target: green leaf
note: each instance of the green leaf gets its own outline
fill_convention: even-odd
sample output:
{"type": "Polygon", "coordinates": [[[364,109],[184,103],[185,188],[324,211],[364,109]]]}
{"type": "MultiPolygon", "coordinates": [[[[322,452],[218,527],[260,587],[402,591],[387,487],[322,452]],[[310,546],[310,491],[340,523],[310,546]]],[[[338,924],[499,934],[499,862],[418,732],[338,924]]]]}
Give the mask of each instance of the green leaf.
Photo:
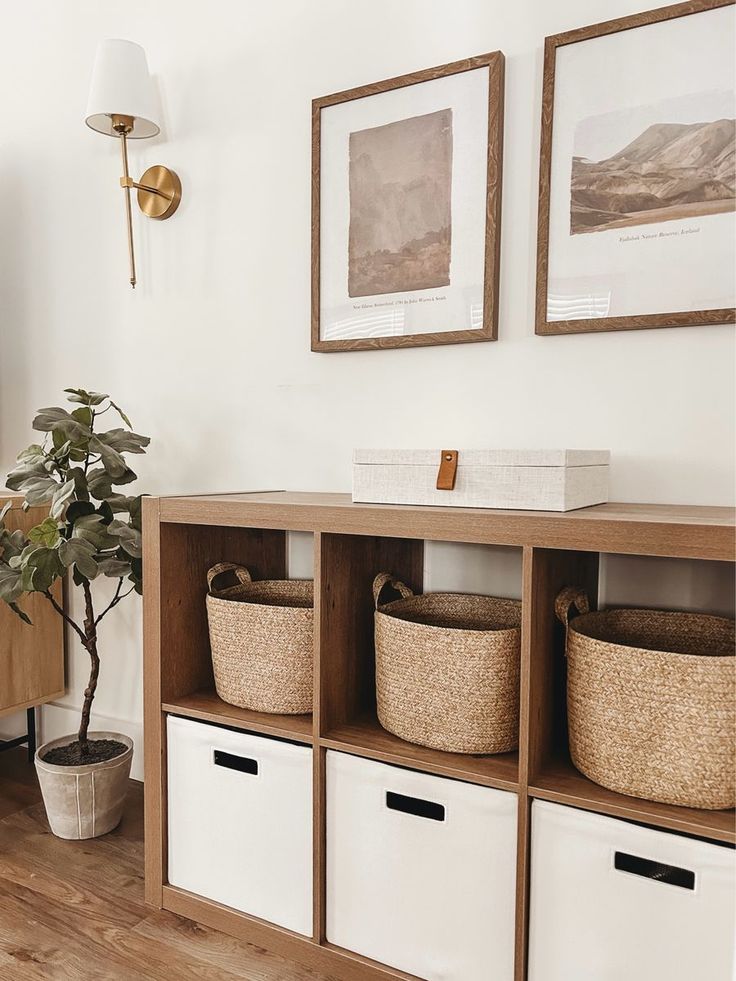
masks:
{"type": "Polygon", "coordinates": [[[128,427],[132,429],[132,424],[129,418],[124,412],[114,401],[110,400],[110,405],[117,411],[121,418],[128,427]]]}
{"type": "Polygon", "coordinates": [[[111,477],[104,468],[96,467],[88,472],[87,479],[89,494],[94,498],[98,500],[103,500],[108,498],[113,494],[111,477]]]}
{"type": "Polygon", "coordinates": [[[145,449],[150,443],[150,437],[144,436],[121,428],[117,428],[98,434],[97,439],[101,442],[112,448],[121,454],[127,452],[139,454],[145,453],[145,449]]]}
{"type": "Polygon", "coordinates": [[[70,467],[67,473],[67,477],[74,482],[75,492],[76,496],[82,501],[88,500],[88,489],[87,478],[84,471],[81,467],[70,467]]]}
{"type": "Polygon", "coordinates": [[[32,428],[37,431],[46,432],[50,432],[61,422],[70,422],[75,425],[79,425],[67,410],[60,407],[47,407],[39,410],[32,424],[32,428]]]}
{"type": "Polygon", "coordinates": [[[74,410],[73,410],[71,414],[73,418],[86,427],[91,427],[93,418],[91,409],[87,406],[82,406],[74,410]]]}
{"type": "Polygon", "coordinates": [[[54,456],[57,458],[64,455],[71,445],[70,440],[65,438],[64,434],[58,429],[54,429],[51,434],[54,451],[54,456]]]}
{"type": "Polygon", "coordinates": [[[58,520],[63,520],[64,514],[68,504],[75,492],[75,480],[68,480],[57,489],[53,496],[50,510],[51,518],[58,520]]]}
{"type": "Polygon", "coordinates": [[[129,561],[122,560],[118,558],[110,557],[102,559],[98,563],[99,570],[106,576],[113,578],[123,578],[131,574],[131,566],[129,561]]]}
{"type": "Polygon", "coordinates": [[[102,501],[95,511],[101,515],[104,524],[107,526],[114,520],[114,515],[111,505],[106,501],[102,501]]]}
{"type": "Polygon", "coordinates": [[[14,558],[21,555],[26,546],[27,542],[24,532],[20,529],[10,532],[4,526],[0,531],[0,559],[4,562],[9,563],[14,558]]]}
{"type": "Polygon", "coordinates": [[[100,454],[101,461],[105,469],[113,479],[122,475],[126,472],[127,466],[123,456],[114,448],[106,444],[97,436],[93,436],[89,442],[89,447],[92,452],[100,454]]]}
{"type": "Polygon", "coordinates": [[[88,472],[87,477],[90,495],[97,500],[101,501],[109,499],[113,494],[113,485],[120,485],[129,483],[136,480],[137,476],[133,471],[128,468],[122,475],[114,478],[103,468],[96,467],[88,472]]]}
{"type": "Polygon", "coordinates": [[[117,536],[120,541],[120,545],[127,554],[135,558],[141,558],[142,554],[142,539],[141,532],[127,524],[118,520],[114,520],[108,527],[108,534],[117,536]]]}
{"type": "Polygon", "coordinates": [[[66,519],[67,525],[73,525],[80,516],[95,514],[95,507],[90,501],[73,501],[67,509],[66,519]]]}
{"type": "Polygon", "coordinates": [[[55,520],[51,517],[47,517],[44,521],[29,530],[28,534],[28,538],[30,542],[52,548],[56,546],[60,539],[60,534],[55,520]]]}
{"type": "Polygon", "coordinates": [[[78,452],[86,450],[91,432],[90,428],[81,424],[76,420],[70,418],[69,420],[62,420],[55,424],[53,432],[61,434],[63,438],[70,441],[78,452]]]}
{"type": "Polygon", "coordinates": [[[98,565],[94,559],[95,547],[88,541],[78,538],[73,538],[62,543],[59,549],[59,556],[63,566],[68,569],[73,566],[87,579],[94,579],[98,573],[98,565]]]}
{"type": "Polygon", "coordinates": [[[49,476],[44,477],[34,477],[23,483],[21,488],[26,500],[25,502],[30,506],[34,506],[44,504],[51,500],[56,490],[59,486],[58,482],[49,476]]]}
{"type": "Polygon", "coordinates": [[[24,484],[34,478],[49,476],[45,461],[39,460],[34,462],[30,462],[24,461],[14,468],[8,475],[6,481],[6,486],[11,490],[20,491],[24,484]]]}
{"type": "Polygon", "coordinates": [[[39,410],[33,422],[33,427],[36,431],[59,433],[72,442],[77,444],[88,441],[90,433],[89,426],[83,425],[66,410],[60,407],[49,407],[39,410]]]}
{"type": "Polygon", "coordinates": [[[142,595],[143,589],[143,565],[141,559],[131,558],[131,567],[132,571],[129,577],[129,581],[134,584],[136,592],[140,595],[142,595]]]}
{"type": "Polygon", "coordinates": [[[73,538],[80,538],[91,543],[98,552],[117,548],[119,544],[118,538],[108,534],[102,516],[97,513],[78,517],[74,523],[73,538]]]}
{"type": "Polygon", "coordinates": [[[109,397],[106,394],[94,392],[88,392],[83,389],[78,389],[68,388],[63,391],[68,394],[68,401],[81,403],[86,406],[90,405],[94,406],[100,404],[109,397]]]}
{"type": "MultiPolygon", "coordinates": [[[[16,556],[8,563],[9,567],[21,579],[14,584],[10,583],[7,588],[12,588],[18,597],[20,593],[45,592],[64,571],[57,549],[31,543],[24,548],[22,554],[16,556]]],[[[5,572],[5,577],[9,579],[9,573],[5,572]]]]}
{"type": "Polygon", "coordinates": [[[68,401],[77,403],[88,404],[89,393],[82,389],[67,388],[63,391],[68,394],[68,401]]]}
{"type": "Polygon", "coordinates": [[[135,506],[135,502],[140,498],[126,496],[113,493],[107,498],[107,502],[114,513],[130,513],[131,507],[135,506]]]}
{"type": "Polygon", "coordinates": [[[34,591],[34,587],[33,583],[36,572],[36,568],[33,566],[26,566],[21,569],[20,576],[20,592],[30,592],[34,591]]]}
{"type": "Polygon", "coordinates": [[[38,444],[31,444],[30,446],[20,452],[16,458],[18,462],[26,462],[31,463],[44,461],[46,458],[46,454],[42,446],[38,444]]]}
{"type": "Polygon", "coordinates": [[[137,475],[131,468],[126,468],[126,472],[121,475],[112,479],[112,485],[122,485],[130,483],[137,479],[137,475]]]}
{"type": "Polygon", "coordinates": [[[55,548],[39,547],[29,557],[26,565],[21,574],[21,582],[25,590],[43,592],[47,591],[56,579],[63,574],[64,569],[60,560],[58,550],[55,548]],[[27,575],[30,571],[32,573],[30,589],[27,584],[27,575]]]}
{"type": "Polygon", "coordinates": [[[142,496],[134,498],[129,508],[130,520],[130,525],[140,531],[142,530],[142,496]]]}
{"type": "Polygon", "coordinates": [[[55,448],[53,456],[60,464],[63,468],[64,461],[70,454],[72,446],[70,440],[65,440],[56,448],[55,448]]]}
{"type": "Polygon", "coordinates": [[[0,598],[9,604],[15,601],[23,592],[21,584],[21,573],[17,570],[12,569],[6,565],[0,564],[0,598]]]}
{"type": "Polygon", "coordinates": [[[0,512],[0,522],[2,522],[7,514],[12,508],[13,504],[12,500],[8,500],[0,512]]]}

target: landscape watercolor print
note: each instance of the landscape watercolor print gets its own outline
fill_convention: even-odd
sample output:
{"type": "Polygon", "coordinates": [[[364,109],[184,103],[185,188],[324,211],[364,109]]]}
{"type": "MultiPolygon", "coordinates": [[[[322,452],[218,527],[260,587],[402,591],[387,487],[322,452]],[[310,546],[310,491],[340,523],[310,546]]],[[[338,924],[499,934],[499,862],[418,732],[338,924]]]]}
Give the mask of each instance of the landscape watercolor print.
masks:
{"type": "Polygon", "coordinates": [[[433,289],[449,285],[452,229],[451,202],[453,150],[453,110],[448,108],[351,133],[349,139],[349,174],[350,220],[348,252],[348,296],[355,297],[433,289]]]}
{"type": "Polygon", "coordinates": [[[714,215],[736,210],[736,121],[733,117],[733,94],[726,90],[692,95],[581,120],[576,129],[571,174],[570,214],[570,233],[574,235],[632,226],[714,215]]]}

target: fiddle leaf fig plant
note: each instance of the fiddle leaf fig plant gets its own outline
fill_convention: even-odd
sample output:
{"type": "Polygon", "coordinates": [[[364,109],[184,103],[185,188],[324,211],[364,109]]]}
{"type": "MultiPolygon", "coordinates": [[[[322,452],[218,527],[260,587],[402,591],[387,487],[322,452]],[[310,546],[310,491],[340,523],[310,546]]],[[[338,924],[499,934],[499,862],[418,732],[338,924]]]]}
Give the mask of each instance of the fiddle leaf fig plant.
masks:
{"type": "Polygon", "coordinates": [[[125,412],[106,394],[80,389],[65,389],[69,402],[77,406],[70,411],[59,406],[40,409],[31,425],[44,436],[17,455],[17,464],[6,479],[8,489],[24,494],[23,508],[48,504],[49,516],[27,532],[7,528],[5,519],[10,503],[0,513],[0,596],[26,623],[32,623],[19,602],[30,593],[41,593],[76,634],[91,658],[90,678],[85,692],[78,738],[80,755],[87,755],[90,714],[99,676],[98,627],[102,619],[130,592],[142,593],[141,498],[121,491],[138,478],[126,461],[126,454],[143,454],[151,439],[135,433],[125,412]],[[84,597],[84,620],[78,624],[63,608],[51,591],[53,584],[68,573],[84,597]],[[118,580],[113,596],[102,611],[96,614],[91,582],[102,577],[118,580]],[[123,424],[105,431],[101,427],[102,417],[111,411],[123,424]]]}

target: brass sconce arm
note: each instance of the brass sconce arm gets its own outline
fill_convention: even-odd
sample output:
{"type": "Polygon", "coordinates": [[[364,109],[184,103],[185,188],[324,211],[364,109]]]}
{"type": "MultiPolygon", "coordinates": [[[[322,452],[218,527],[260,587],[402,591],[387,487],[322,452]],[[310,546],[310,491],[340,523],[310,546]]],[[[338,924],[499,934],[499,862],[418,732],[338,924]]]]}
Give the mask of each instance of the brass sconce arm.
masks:
{"type": "Polygon", "coordinates": [[[158,220],[163,220],[171,216],[177,209],[181,199],[181,184],[177,174],[165,167],[157,165],[146,169],[139,182],[134,181],[129,174],[127,147],[127,138],[134,125],[134,117],[124,116],[112,116],[112,128],[120,136],[123,174],[120,180],[120,185],[125,192],[125,201],[131,287],[135,288],[136,282],[135,260],[132,225],[131,189],[137,189],[137,200],[140,208],[148,217],[158,220]]]}
{"type": "Polygon", "coordinates": [[[155,194],[164,198],[169,201],[174,200],[174,195],[157,188],[137,182],[128,176],[128,177],[120,177],[120,185],[124,188],[133,188],[155,194]]]}

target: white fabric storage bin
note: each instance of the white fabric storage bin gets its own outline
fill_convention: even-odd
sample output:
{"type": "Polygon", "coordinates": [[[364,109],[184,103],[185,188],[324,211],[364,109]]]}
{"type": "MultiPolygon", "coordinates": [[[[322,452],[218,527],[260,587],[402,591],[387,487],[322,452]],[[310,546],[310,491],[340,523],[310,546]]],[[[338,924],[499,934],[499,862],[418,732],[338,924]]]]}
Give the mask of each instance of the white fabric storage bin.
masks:
{"type": "Polygon", "coordinates": [[[512,981],[514,960],[514,916],[517,798],[514,794],[403,769],[328,750],[327,759],[327,938],[329,942],[430,981],[512,981]]]}
{"type": "Polygon", "coordinates": [[[168,760],[168,879],[170,884],[302,934],[312,935],[312,755],[311,748],[168,715],[167,724],[168,760]]]}
{"type": "Polygon", "coordinates": [[[574,450],[475,450],[444,451],[456,455],[454,489],[438,489],[439,469],[444,457],[442,450],[355,450],[353,465],[353,502],[372,503],[566,511],[608,502],[609,451],[574,450]]]}
{"type": "Polygon", "coordinates": [[[735,904],[734,851],[727,847],[634,825],[624,821],[542,801],[532,803],[532,846],[529,969],[529,981],[708,981],[731,981],[734,977],[734,926],[735,904]]]}

